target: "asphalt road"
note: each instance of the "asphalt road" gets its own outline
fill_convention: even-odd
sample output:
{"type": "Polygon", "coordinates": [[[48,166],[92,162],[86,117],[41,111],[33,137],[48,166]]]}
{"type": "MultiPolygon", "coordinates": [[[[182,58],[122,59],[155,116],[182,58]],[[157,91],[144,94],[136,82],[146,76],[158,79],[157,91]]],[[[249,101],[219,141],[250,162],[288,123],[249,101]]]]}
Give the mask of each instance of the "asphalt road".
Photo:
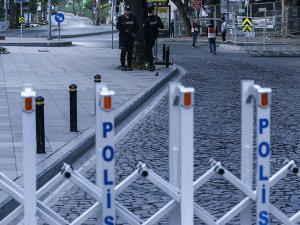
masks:
{"type": "MultiPolygon", "coordinates": [[[[210,158],[221,161],[225,167],[239,177],[240,171],[240,81],[244,79],[251,79],[260,85],[272,88],[271,131],[271,174],[275,173],[282,166],[281,162],[285,157],[299,162],[300,142],[299,134],[300,128],[300,117],[299,113],[300,99],[299,87],[300,81],[300,64],[298,58],[252,57],[243,52],[223,51],[217,51],[217,55],[210,55],[207,44],[201,44],[198,49],[193,49],[190,43],[168,43],[171,47],[171,60],[185,68],[187,73],[182,81],[185,86],[195,87],[195,130],[194,134],[195,180],[210,168],[208,162],[210,158]]],[[[117,184],[132,172],[139,161],[143,161],[152,169],[164,178],[168,180],[168,101],[165,96],[159,104],[128,133],[121,141],[116,144],[116,178],[117,184]]],[[[170,199],[152,184],[141,178],[116,198],[126,207],[143,219],[147,218],[165,204],[170,199]]],[[[218,218],[224,214],[244,197],[237,189],[220,177],[215,177],[195,193],[195,201],[218,218]]],[[[273,204],[291,216],[300,209],[300,179],[293,175],[288,175],[288,177],[279,182],[272,190],[270,199],[273,204]]],[[[60,196],[52,206],[62,216],[71,221],[90,206],[96,200],[74,186],[60,196]]],[[[95,171],[93,167],[85,173],[86,177],[95,183],[95,171]]],[[[95,219],[91,218],[84,224],[94,224],[95,219]]],[[[271,216],[272,224],[280,224],[275,218],[271,216]]],[[[237,218],[229,224],[239,224],[237,218]]],[[[200,220],[195,219],[195,224],[203,224],[200,220]]],[[[165,217],[159,224],[167,224],[165,217]]],[[[117,224],[125,224],[120,219],[117,224]]]]}

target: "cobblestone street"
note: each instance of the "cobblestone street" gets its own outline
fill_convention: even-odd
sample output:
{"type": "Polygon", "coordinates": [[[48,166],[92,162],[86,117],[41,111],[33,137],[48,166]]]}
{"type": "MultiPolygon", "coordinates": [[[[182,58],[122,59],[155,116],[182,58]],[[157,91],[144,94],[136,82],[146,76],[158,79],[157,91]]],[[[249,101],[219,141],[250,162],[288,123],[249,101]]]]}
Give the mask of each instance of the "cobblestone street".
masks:
{"type": "MultiPolygon", "coordinates": [[[[240,137],[241,123],[240,84],[241,80],[250,79],[261,86],[272,88],[271,129],[271,175],[280,169],[284,158],[293,159],[300,164],[300,116],[299,112],[300,102],[300,58],[252,57],[245,52],[220,51],[215,55],[209,55],[208,46],[203,44],[197,49],[192,49],[189,43],[171,43],[171,60],[186,69],[186,75],[182,82],[186,86],[195,87],[195,102],[194,109],[195,121],[194,134],[195,180],[210,168],[208,161],[212,158],[223,163],[225,168],[240,178],[240,137]]],[[[165,96],[158,106],[133,128],[126,137],[116,144],[116,182],[118,183],[135,170],[137,163],[142,160],[153,170],[168,181],[168,100],[165,96]]],[[[118,201],[142,219],[148,218],[171,199],[146,180],[141,179],[117,197],[118,201]]],[[[195,192],[195,201],[218,219],[243,198],[243,194],[221,177],[217,177],[195,192]]],[[[271,190],[270,202],[290,216],[300,210],[300,180],[297,176],[290,174],[271,190]]],[[[96,201],[77,187],[73,187],[65,193],[58,200],[51,208],[55,209],[62,216],[71,221],[96,201]]],[[[93,168],[84,175],[95,183],[95,169],[93,168]]],[[[272,215],[270,224],[280,224],[272,215]]],[[[96,220],[92,218],[84,224],[94,224],[96,220]]],[[[239,224],[238,217],[229,224],[239,224]]],[[[167,224],[166,216],[159,224],[167,224]]],[[[195,218],[195,224],[204,224],[199,220],[195,218]]],[[[125,224],[120,219],[117,224],[125,224]]],[[[253,213],[255,209],[253,204],[253,213]]],[[[254,154],[254,162],[256,158],[254,154]]]]}

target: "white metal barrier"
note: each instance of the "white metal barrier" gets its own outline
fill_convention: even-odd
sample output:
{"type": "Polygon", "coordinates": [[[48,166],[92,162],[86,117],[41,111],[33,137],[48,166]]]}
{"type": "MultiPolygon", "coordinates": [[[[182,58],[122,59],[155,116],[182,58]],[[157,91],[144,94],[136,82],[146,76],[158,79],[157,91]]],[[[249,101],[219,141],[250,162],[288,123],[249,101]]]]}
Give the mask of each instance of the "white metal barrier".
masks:
{"type": "Polygon", "coordinates": [[[193,132],[193,121],[194,89],[185,87],[178,83],[173,82],[169,83],[169,137],[170,177],[168,182],[153,171],[145,163],[139,162],[136,170],[124,180],[116,185],[114,171],[115,152],[113,139],[114,135],[114,111],[113,98],[115,93],[102,84],[97,84],[95,88],[96,92],[96,185],[92,183],[75,170],[70,165],[64,164],[62,171],[37,191],[36,187],[35,156],[35,132],[29,129],[35,127],[35,110],[34,98],[36,94],[32,85],[25,85],[21,94],[24,103],[23,112],[24,174],[24,188],[20,187],[0,172],[0,188],[21,204],[0,222],[1,225],[9,224],[24,212],[24,225],[37,225],[37,216],[52,225],[67,224],[81,224],[89,218],[96,215],[97,219],[97,224],[112,225],[116,224],[116,215],[131,225],[148,225],[157,223],[165,215],[169,215],[169,224],[176,225],[194,225],[194,214],[207,224],[226,224],[239,214],[243,225],[252,224],[251,203],[256,202],[257,225],[270,224],[269,214],[273,215],[284,224],[295,224],[300,221],[300,212],[289,218],[269,202],[270,188],[287,175],[290,171],[300,177],[298,168],[294,161],[285,160],[283,168],[270,177],[270,121],[271,89],[258,86],[252,81],[242,81],[242,141],[241,179],[237,178],[220,163],[214,160],[210,161],[211,168],[194,182],[193,163],[194,159],[193,132]],[[131,212],[115,199],[124,189],[141,177],[148,180],[168,195],[171,199],[168,203],[144,222],[136,215],[131,212]],[[67,179],[95,198],[96,203],[70,223],[57,214],[42,202],[40,198],[65,179],[67,179]],[[221,218],[217,219],[194,201],[194,192],[215,175],[221,176],[232,184],[246,196],[243,200],[231,209],[221,218]],[[253,158],[253,111],[254,100],[256,104],[257,120],[256,144],[257,166],[256,190],[252,190],[253,158]]]}

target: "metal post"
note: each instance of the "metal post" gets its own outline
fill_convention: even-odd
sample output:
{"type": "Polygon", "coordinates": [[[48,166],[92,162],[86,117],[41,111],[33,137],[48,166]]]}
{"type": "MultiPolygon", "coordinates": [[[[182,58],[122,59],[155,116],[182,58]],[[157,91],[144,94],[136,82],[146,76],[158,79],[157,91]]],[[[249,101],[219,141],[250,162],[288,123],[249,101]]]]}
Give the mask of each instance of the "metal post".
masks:
{"type": "Polygon", "coordinates": [[[51,0],[48,0],[48,40],[52,40],[51,31],[51,0]]]}
{"type": "Polygon", "coordinates": [[[97,84],[101,83],[101,76],[98,74],[94,76],[94,102],[95,100],[94,108],[94,114],[96,115],[97,99],[97,93],[98,87],[97,89],[97,84]]]}
{"type": "Polygon", "coordinates": [[[77,86],[76,84],[72,84],[69,86],[70,98],[70,131],[73,132],[77,132],[77,86]]]}
{"type": "Polygon", "coordinates": [[[271,124],[270,119],[271,92],[271,88],[259,88],[257,91],[257,96],[256,100],[257,108],[257,177],[256,187],[257,199],[257,224],[268,224],[270,220],[269,190],[270,190],[269,178],[270,174],[270,155],[271,151],[270,140],[270,128],[271,124]]]}
{"type": "MultiPolygon", "coordinates": [[[[252,190],[253,158],[253,123],[253,103],[251,104],[247,103],[247,100],[250,94],[248,90],[254,85],[254,81],[250,80],[241,81],[241,181],[248,185],[252,190]]],[[[252,225],[252,218],[251,207],[247,207],[240,215],[240,225],[252,225]]]]}
{"type": "Polygon", "coordinates": [[[38,96],[36,99],[36,139],[37,146],[36,150],[38,154],[45,154],[45,134],[44,115],[44,99],[42,96],[38,96]]]}
{"type": "Polygon", "coordinates": [[[32,85],[23,85],[21,95],[23,103],[22,116],[22,122],[23,144],[23,160],[24,182],[23,180],[24,188],[24,225],[36,225],[37,221],[36,216],[37,210],[36,187],[36,167],[35,155],[36,143],[36,124],[35,106],[34,101],[36,94],[32,85]]]}
{"type": "MultiPolygon", "coordinates": [[[[20,15],[23,16],[23,12],[22,1],[20,4],[20,15]]],[[[22,38],[23,34],[23,23],[19,24],[21,25],[21,35],[20,35],[22,38]]]]}
{"type": "Polygon", "coordinates": [[[4,24],[5,27],[4,28],[5,30],[9,28],[7,26],[8,22],[7,18],[8,14],[8,3],[7,5],[8,0],[4,0],[4,5],[5,13],[4,11],[5,17],[4,19],[5,23],[4,21],[5,25],[4,24]]]}
{"type": "Polygon", "coordinates": [[[166,58],[166,44],[163,44],[163,57],[162,55],[163,59],[163,62],[165,62],[166,58]]]}
{"type": "Polygon", "coordinates": [[[111,9],[111,16],[112,30],[112,50],[114,48],[113,41],[114,40],[113,35],[114,35],[113,28],[114,23],[113,19],[114,13],[113,6],[114,8],[114,1],[110,1],[112,2],[111,9]]]}
{"type": "Polygon", "coordinates": [[[165,64],[166,68],[169,68],[169,61],[170,47],[168,47],[170,46],[166,47],[166,53],[165,51],[166,55],[166,59],[165,64]]]}
{"type": "MultiPolygon", "coordinates": [[[[176,82],[170,82],[169,85],[169,180],[170,184],[179,189],[180,185],[180,126],[179,121],[180,123],[179,104],[179,88],[181,84],[176,82]]],[[[180,225],[181,218],[179,205],[169,213],[169,224],[176,225],[180,225]]],[[[164,51],[165,49],[165,43],[164,45],[164,51]]]]}
{"type": "Polygon", "coordinates": [[[99,109],[100,124],[97,125],[100,126],[100,148],[96,151],[100,151],[101,157],[100,173],[102,178],[101,180],[102,200],[103,198],[102,207],[102,214],[103,216],[101,224],[116,224],[115,203],[115,179],[114,164],[115,160],[114,139],[114,116],[113,97],[116,93],[114,91],[110,91],[106,88],[102,88],[100,92],[100,111],[99,109]]]}
{"type": "Polygon", "coordinates": [[[194,189],[193,185],[194,177],[194,155],[193,157],[194,151],[193,140],[194,136],[193,125],[194,127],[193,118],[194,88],[187,88],[180,86],[180,96],[179,105],[180,115],[180,138],[181,162],[180,169],[181,173],[180,180],[181,202],[180,200],[181,220],[181,225],[194,225],[194,189]]]}
{"type": "Polygon", "coordinates": [[[59,43],[60,41],[60,23],[58,23],[59,36],[59,43]]]}

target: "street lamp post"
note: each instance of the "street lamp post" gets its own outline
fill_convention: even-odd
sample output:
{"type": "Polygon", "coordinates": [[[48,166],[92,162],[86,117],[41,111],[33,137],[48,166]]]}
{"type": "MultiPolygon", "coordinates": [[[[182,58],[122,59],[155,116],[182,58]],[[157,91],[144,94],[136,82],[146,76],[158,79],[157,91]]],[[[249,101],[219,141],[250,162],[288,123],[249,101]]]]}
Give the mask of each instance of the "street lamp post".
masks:
{"type": "Polygon", "coordinates": [[[48,40],[52,40],[51,31],[51,0],[48,0],[48,40]]]}

